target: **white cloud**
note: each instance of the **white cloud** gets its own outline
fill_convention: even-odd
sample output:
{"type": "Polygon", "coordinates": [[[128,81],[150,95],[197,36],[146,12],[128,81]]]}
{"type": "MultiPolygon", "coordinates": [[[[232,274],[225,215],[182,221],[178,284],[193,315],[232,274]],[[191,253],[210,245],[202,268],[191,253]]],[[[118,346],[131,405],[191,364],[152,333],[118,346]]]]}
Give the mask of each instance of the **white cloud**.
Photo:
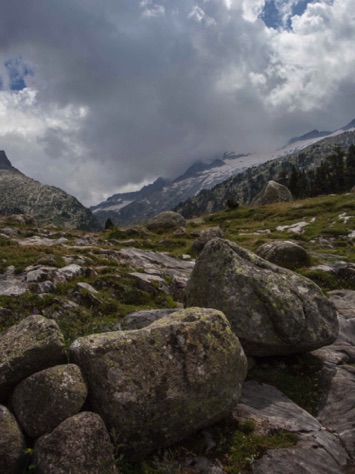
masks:
{"type": "Polygon", "coordinates": [[[254,22],[258,20],[261,13],[263,9],[265,4],[265,0],[256,0],[252,1],[248,0],[244,0],[242,3],[242,15],[245,20],[250,22],[254,22]]]}
{"type": "Polygon", "coordinates": [[[89,205],[124,187],[152,180],[160,175],[174,177],[198,158],[211,158],[227,149],[242,152],[268,144],[269,136],[279,145],[294,135],[306,132],[308,128],[337,128],[355,116],[355,39],[354,0],[313,1],[301,16],[292,15],[291,7],[296,1],[278,2],[285,24],[291,22],[292,29],[268,29],[259,17],[266,1],[234,0],[109,0],[99,5],[93,0],[86,0],[84,9],[82,0],[46,0],[45,8],[42,0],[4,0],[0,23],[0,75],[2,82],[0,93],[0,148],[6,150],[11,161],[25,173],[44,182],[62,187],[89,205]],[[26,88],[19,92],[11,91],[5,61],[19,57],[35,71],[33,77],[26,77],[26,88]]]}

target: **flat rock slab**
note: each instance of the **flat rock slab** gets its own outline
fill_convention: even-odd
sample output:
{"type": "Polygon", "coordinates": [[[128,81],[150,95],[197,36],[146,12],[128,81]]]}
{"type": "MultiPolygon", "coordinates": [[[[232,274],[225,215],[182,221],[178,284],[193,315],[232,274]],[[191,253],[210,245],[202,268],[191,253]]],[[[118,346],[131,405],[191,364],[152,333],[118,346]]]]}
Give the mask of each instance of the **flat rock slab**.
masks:
{"type": "Polygon", "coordinates": [[[177,312],[177,309],[157,309],[155,310],[146,310],[138,311],[131,313],[127,315],[122,319],[120,323],[120,327],[124,330],[141,329],[151,324],[155,321],[163,318],[177,312]]]}
{"type": "Polygon", "coordinates": [[[156,275],[167,275],[172,277],[176,276],[188,279],[194,266],[194,262],[179,260],[161,253],[148,250],[142,250],[132,247],[128,247],[117,252],[117,255],[121,260],[126,262],[134,268],[142,268],[145,273],[156,275]]]}
{"type": "Polygon", "coordinates": [[[26,246],[49,246],[62,245],[67,243],[69,239],[62,237],[58,239],[51,239],[44,237],[36,236],[32,236],[34,237],[30,237],[23,239],[19,239],[18,241],[19,245],[26,246]]]}
{"type": "Polygon", "coordinates": [[[355,399],[354,395],[355,391],[355,366],[343,365],[328,369],[329,375],[329,380],[328,393],[321,409],[318,414],[317,418],[325,427],[336,431],[350,455],[355,459],[355,399]]]}
{"type": "Polygon", "coordinates": [[[311,415],[296,404],[276,388],[270,385],[256,382],[257,381],[250,381],[245,383],[242,391],[242,395],[234,412],[234,416],[239,420],[244,419],[251,419],[255,421],[257,425],[261,423],[263,430],[277,429],[286,430],[292,432],[305,432],[309,433],[321,430],[321,424],[311,415]]]}
{"type": "Polygon", "coordinates": [[[299,440],[295,447],[282,449],[270,450],[260,459],[254,462],[251,467],[251,472],[255,474],[340,474],[349,461],[349,457],[338,438],[325,430],[317,420],[298,406],[275,388],[268,385],[251,381],[244,384],[242,395],[233,414],[239,420],[253,420],[256,424],[256,430],[266,433],[276,430],[286,430],[298,434],[299,440]]]}
{"type": "Polygon", "coordinates": [[[334,304],[336,308],[338,313],[342,318],[347,319],[355,319],[355,291],[351,290],[337,290],[329,292],[330,298],[334,304]]]}
{"type": "Polygon", "coordinates": [[[13,266],[9,266],[5,273],[0,275],[0,295],[13,296],[17,296],[22,294],[28,291],[28,285],[23,275],[15,275],[14,268],[13,266]]]}

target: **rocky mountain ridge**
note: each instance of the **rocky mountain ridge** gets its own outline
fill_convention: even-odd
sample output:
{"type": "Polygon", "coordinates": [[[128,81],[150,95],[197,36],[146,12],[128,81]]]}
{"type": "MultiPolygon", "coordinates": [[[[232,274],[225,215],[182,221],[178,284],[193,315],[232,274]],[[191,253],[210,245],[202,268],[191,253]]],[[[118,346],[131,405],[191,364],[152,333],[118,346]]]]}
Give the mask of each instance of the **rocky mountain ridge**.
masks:
{"type": "Polygon", "coordinates": [[[315,142],[311,140],[307,140],[303,142],[305,146],[296,150],[292,153],[277,159],[270,160],[260,165],[252,167],[233,176],[209,190],[202,190],[200,193],[175,207],[174,210],[180,213],[185,217],[189,218],[218,211],[226,208],[226,201],[231,200],[243,204],[251,204],[253,200],[269,180],[277,181],[283,175],[289,175],[294,167],[299,171],[312,169],[320,165],[325,158],[335,152],[338,147],[347,150],[350,146],[355,144],[355,131],[351,128],[347,131],[338,131],[325,138],[317,138],[315,142]]]}
{"type": "Polygon", "coordinates": [[[253,154],[237,154],[233,152],[225,152],[219,157],[209,162],[198,161],[191,166],[180,176],[171,180],[160,178],[152,184],[135,193],[114,194],[104,202],[91,208],[98,220],[103,224],[108,217],[114,222],[124,226],[143,222],[162,211],[172,209],[188,199],[193,199],[199,192],[211,189],[238,174],[246,172],[251,167],[261,165],[266,162],[288,156],[298,152],[317,142],[326,136],[333,137],[355,127],[353,121],[334,132],[323,132],[313,131],[299,137],[294,138],[284,147],[275,151],[253,154]]]}
{"type": "Polygon", "coordinates": [[[53,186],[44,185],[39,182],[28,177],[12,166],[4,151],[0,151],[0,215],[23,214],[31,215],[40,225],[48,225],[61,226],[69,229],[98,230],[100,226],[89,209],[85,208],[76,198],[53,186]]]}

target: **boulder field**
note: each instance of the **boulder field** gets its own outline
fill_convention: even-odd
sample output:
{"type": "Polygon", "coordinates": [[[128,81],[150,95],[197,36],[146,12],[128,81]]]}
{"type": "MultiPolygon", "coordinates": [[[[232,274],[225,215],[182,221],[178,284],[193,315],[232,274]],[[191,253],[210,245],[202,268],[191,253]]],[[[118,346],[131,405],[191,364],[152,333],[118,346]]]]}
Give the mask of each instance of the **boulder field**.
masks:
{"type": "MultiPolygon", "coordinates": [[[[83,474],[119,473],[114,456],[138,461],[161,447],[169,446],[227,417],[241,422],[253,420],[258,430],[268,434],[286,430],[298,435],[295,447],[273,450],[252,461],[252,473],[345,473],[355,458],[354,405],[352,394],[355,387],[354,363],[355,359],[355,291],[334,291],[329,300],[313,282],[289,270],[278,266],[222,238],[215,238],[205,244],[188,281],[185,296],[186,308],[174,311],[164,310],[137,312],[125,318],[122,330],[79,337],[66,350],[63,336],[56,322],[34,314],[0,334],[0,471],[11,474],[24,472],[26,447],[33,447],[33,472],[51,474],[63,473],[83,474]],[[309,351],[322,362],[323,394],[316,417],[310,415],[273,387],[250,380],[244,383],[247,373],[247,354],[250,363],[267,364],[265,357],[299,354],[309,351]]],[[[192,461],[196,473],[225,473],[221,467],[202,458],[192,461]]]]}

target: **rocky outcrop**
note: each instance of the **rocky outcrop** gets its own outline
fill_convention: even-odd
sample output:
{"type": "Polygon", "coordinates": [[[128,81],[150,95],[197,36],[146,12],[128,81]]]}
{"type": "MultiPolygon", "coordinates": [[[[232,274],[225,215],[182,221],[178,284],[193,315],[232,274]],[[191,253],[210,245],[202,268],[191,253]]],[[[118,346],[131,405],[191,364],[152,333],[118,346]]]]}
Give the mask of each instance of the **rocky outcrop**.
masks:
{"type": "Polygon", "coordinates": [[[338,334],[338,323],[334,306],[325,296],[317,285],[305,278],[291,271],[274,265],[229,241],[221,239],[214,239],[207,244],[197,260],[186,290],[186,306],[213,307],[222,311],[230,321],[232,328],[239,338],[247,355],[261,356],[282,355],[306,352],[331,343],[335,340],[338,334]]]}
{"type": "Polygon", "coordinates": [[[163,211],[157,215],[147,222],[147,229],[151,231],[156,232],[167,230],[174,230],[180,227],[184,227],[186,224],[186,220],[178,213],[171,211],[163,211]]]}
{"type": "Polygon", "coordinates": [[[49,367],[60,364],[66,360],[64,349],[64,338],[56,323],[52,320],[47,319],[42,316],[34,315],[26,318],[17,325],[10,328],[0,335],[0,397],[2,401],[6,399],[12,389],[20,381],[36,372],[49,367]]]}
{"type": "Polygon", "coordinates": [[[262,245],[256,250],[256,254],[265,259],[279,266],[293,270],[307,266],[310,262],[310,257],[305,249],[296,243],[289,241],[272,241],[262,245]]]}
{"type": "Polygon", "coordinates": [[[267,182],[260,192],[255,198],[252,203],[254,206],[261,205],[265,205],[274,203],[279,202],[283,202],[292,200],[292,195],[288,188],[273,180],[267,182]]]}
{"type": "Polygon", "coordinates": [[[20,428],[15,418],[9,410],[4,406],[0,404],[0,472],[8,474],[16,474],[23,471],[22,470],[24,462],[25,448],[25,440],[20,428]]]}
{"type": "Polygon", "coordinates": [[[221,312],[210,309],[191,308],[161,319],[141,330],[101,334],[80,338],[70,346],[70,358],[82,368],[90,388],[90,401],[93,407],[102,417],[110,429],[114,429],[118,436],[117,442],[127,454],[135,458],[141,458],[158,448],[178,441],[197,430],[222,418],[229,412],[239,396],[246,373],[246,360],[238,339],[234,336],[226,319],[221,312]]]}
{"type": "Polygon", "coordinates": [[[87,388],[79,367],[73,364],[67,364],[49,368],[36,373],[19,383],[16,387],[11,398],[11,404],[17,419],[27,435],[34,439],[45,433],[51,432],[55,428],[64,420],[78,413],[81,409],[86,399],[87,393],[87,388]]]}
{"type": "Polygon", "coordinates": [[[105,473],[110,474],[116,474],[117,470],[114,464],[113,448],[107,431],[105,425],[99,415],[89,412],[83,412],[65,420],[55,429],[49,434],[44,435],[36,442],[34,451],[35,455],[34,463],[36,467],[36,473],[41,474],[101,474],[105,473]]]}
{"type": "Polygon", "coordinates": [[[7,167],[3,155],[0,167],[0,215],[23,214],[27,214],[32,216],[38,223],[43,225],[52,224],[70,229],[95,230],[99,230],[100,227],[90,210],[86,208],[74,197],[55,187],[44,185],[26,176],[13,167],[5,155],[7,162],[7,167]]]}

